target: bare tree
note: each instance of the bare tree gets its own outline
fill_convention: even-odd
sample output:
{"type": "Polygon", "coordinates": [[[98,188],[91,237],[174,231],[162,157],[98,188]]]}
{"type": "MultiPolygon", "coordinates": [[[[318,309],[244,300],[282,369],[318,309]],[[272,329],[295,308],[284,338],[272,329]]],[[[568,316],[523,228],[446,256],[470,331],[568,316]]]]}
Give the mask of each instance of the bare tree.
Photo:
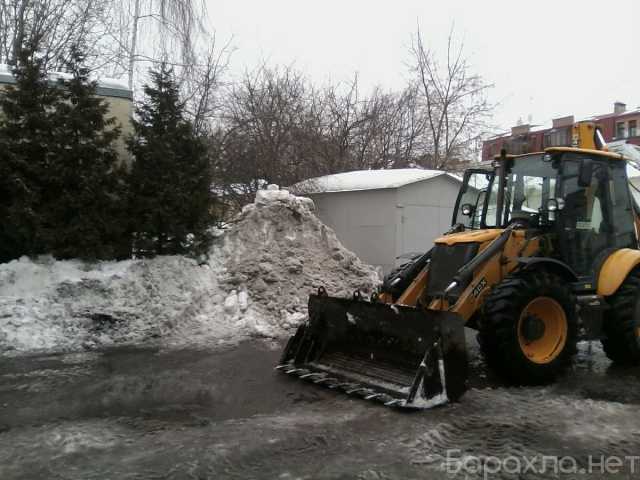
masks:
{"type": "Polygon", "coordinates": [[[417,98],[415,88],[399,92],[384,92],[378,87],[368,96],[361,96],[357,75],[348,83],[316,87],[304,76],[290,67],[274,68],[264,65],[257,70],[246,74],[240,82],[231,86],[223,100],[222,114],[212,137],[212,156],[216,165],[217,179],[225,198],[238,206],[266,182],[288,185],[313,177],[360,169],[405,167],[417,164],[424,154],[424,122],[420,117],[416,104],[417,98]]]}
{"type": "Polygon", "coordinates": [[[245,151],[245,157],[239,160],[242,164],[256,166],[252,176],[274,183],[286,184],[295,179],[300,165],[296,158],[296,149],[297,134],[304,117],[308,86],[305,78],[291,67],[273,69],[263,66],[254,72],[246,74],[238,85],[233,86],[227,97],[224,114],[224,119],[229,130],[229,138],[237,139],[241,138],[251,145],[251,149],[245,151]]]}
{"type": "Polygon", "coordinates": [[[422,151],[423,143],[421,139],[425,134],[424,121],[418,114],[416,106],[416,98],[415,89],[408,88],[400,92],[384,92],[377,86],[370,95],[361,101],[358,110],[358,122],[355,138],[355,151],[354,166],[361,168],[378,169],[383,168],[401,168],[417,164],[422,151]]]}
{"type": "Polygon", "coordinates": [[[424,154],[426,146],[427,128],[426,130],[427,123],[425,118],[421,114],[418,103],[418,89],[413,85],[406,88],[397,99],[397,108],[395,136],[393,140],[393,148],[395,152],[393,159],[393,167],[395,168],[415,166],[418,162],[420,157],[424,154]]]}
{"type": "MultiPolygon", "coordinates": [[[[140,62],[155,64],[163,62],[174,67],[188,67],[196,62],[196,44],[205,32],[202,20],[206,15],[206,5],[204,0],[110,0],[110,8],[103,18],[103,22],[109,34],[109,40],[113,62],[111,75],[116,76],[126,75],[131,89],[135,88],[136,68],[140,62]]],[[[175,68],[180,81],[183,68],[175,68]]]]}
{"type": "Polygon", "coordinates": [[[238,206],[251,197],[256,190],[267,183],[290,185],[303,179],[327,173],[330,168],[336,168],[334,153],[338,150],[334,138],[327,136],[331,126],[325,121],[332,106],[325,102],[325,92],[315,88],[302,74],[291,67],[270,67],[263,65],[255,71],[246,73],[241,81],[226,89],[220,121],[212,138],[212,154],[217,179],[226,202],[238,206]]]}
{"type": "Polygon", "coordinates": [[[455,163],[469,159],[470,151],[478,138],[486,129],[488,119],[494,107],[487,99],[487,94],[492,85],[486,83],[480,75],[474,73],[464,54],[464,44],[455,42],[453,28],[448,38],[445,62],[439,62],[434,52],[425,47],[419,27],[412,40],[411,51],[414,63],[412,68],[416,75],[416,83],[419,93],[420,109],[427,122],[426,126],[430,148],[423,162],[433,168],[444,169],[455,163]]]}
{"type": "Polygon", "coordinates": [[[103,31],[99,20],[102,16],[107,0],[0,0],[0,63],[16,64],[21,49],[27,46],[38,49],[47,69],[56,70],[67,64],[72,45],[81,45],[86,48],[89,58],[98,61],[99,55],[97,51],[103,31]]]}
{"type": "Polygon", "coordinates": [[[360,113],[361,102],[358,76],[356,74],[349,84],[330,85],[324,88],[320,101],[324,104],[322,119],[323,133],[325,140],[321,153],[324,161],[324,170],[328,173],[336,173],[354,169],[354,150],[359,127],[363,120],[360,113]]]}
{"type": "Polygon", "coordinates": [[[185,104],[185,111],[191,118],[196,133],[200,135],[211,134],[215,128],[215,124],[219,121],[219,115],[222,107],[221,88],[224,84],[223,78],[228,68],[233,50],[230,40],[219,48],[215,33],[211,39],[207,50],[196,54],[195,62],[185,67],[181,87],[185,104]]]}

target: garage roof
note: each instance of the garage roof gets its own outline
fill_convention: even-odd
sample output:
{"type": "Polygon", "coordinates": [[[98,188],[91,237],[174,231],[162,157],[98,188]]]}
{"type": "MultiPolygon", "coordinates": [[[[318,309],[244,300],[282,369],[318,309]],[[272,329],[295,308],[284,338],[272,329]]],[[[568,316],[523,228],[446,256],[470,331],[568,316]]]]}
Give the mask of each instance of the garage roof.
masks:
{"type": "Polygon", "coordinates": [[[406,168],[404,169],[364,170],[347,172],[308,179],[293,185],[290,189],[296,193],[323,193],[398,188],[413,183],[445,175],[458,180],[459,178],[443,171],[414,168],[406,168]]]}
{"type": "MultiPolygon", "coordinates": [[[[131,99],[132,95],[126,82],[122,80],[107,78],[97,79],[97,94],[106,97],[114,97],[131,99]]],[[[15,84],[15,79],[12,73],[12,67],[8,65],[0,63],[0,85],[5,84],[15,84]]],[[[58,80],[69,80],[73,76],[64,72],[49,72],[48,77],[49,81],[54,83],[58,80]]]]}

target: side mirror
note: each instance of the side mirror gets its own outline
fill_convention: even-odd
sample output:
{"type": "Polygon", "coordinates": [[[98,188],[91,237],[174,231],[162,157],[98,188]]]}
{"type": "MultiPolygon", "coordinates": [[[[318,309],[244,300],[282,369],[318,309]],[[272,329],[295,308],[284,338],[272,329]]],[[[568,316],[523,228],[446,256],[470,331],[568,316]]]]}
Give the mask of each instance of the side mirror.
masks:
{"type": "Polygon", "coordinates": [[[580,164],[579,168],[578,181],[578,186],[583,187],[588,187],[591,185],[593,173],[593,161],[590,159],[583,159],[580,164]]]}
{"type": "Polygon", "coordinates": [[[466,216],[470,217],[473,213],[474,211],[474,207],[470,204],[463,204],[461,207],[461,213],[466,216]]]}
{"type": "Polygon", "coordinates": [[[560,211],[564,208],[565,204],[564,199],[560,199],[552,198],[547,201],[547,206],[546,204],[547,211],[552,212],[560,211]]]}

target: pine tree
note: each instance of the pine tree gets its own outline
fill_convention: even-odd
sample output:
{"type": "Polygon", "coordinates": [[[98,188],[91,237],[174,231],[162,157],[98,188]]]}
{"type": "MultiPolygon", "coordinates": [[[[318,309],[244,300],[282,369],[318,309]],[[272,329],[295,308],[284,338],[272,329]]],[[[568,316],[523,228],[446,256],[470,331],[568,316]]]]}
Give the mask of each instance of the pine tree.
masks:
{"type": "Polygon", "coordinates": [[[210,224],[211,190],[212,173],[204,142],[195,135],[191,124],[185,117],[177,86],[173,78],[173,72],[163,64],[158,71],[150,72],[152,83],[144,87],[145,101],[136,108],[137,118],[134,122],[134,135],[129,141],[128,146],[135,159],[132,169],[130,215],[135,221],[136,230],[134,247],[139,255],[174,254],[197,251],[205,248],[208,242],[207,231],[210,224]]]}
{"type": "Polygon", "coordinates": [[[56,126],[54,135],[57,141],[53,147],[52,170],[48,184],[46,209],[43,215],[42,235],[48,250],[57,258],[107,259],[126,256],[129,252],[125,226],[126,182],[124,167],[120,163],[114,144],[121,131],[114,117],[107,117],[109,108],[105,100],[97,96],[97,83],[90,80],[83,52],[77,47],[73,47],[67,68],[72,77],[59,82],[63,100],[58,106],[53,116],[56,126]]]}
{"type": "Polygon", "coordinates": [[[17,84],[8,86],[0,96],[0,219],[0,261],[6,261],[19,256],[44,253],[45,247],[41,234],[43,206],[47,204],[47,184],[52,166],[52,146],[55,142],[53,113],[60,101],[60,91],[49,83],[40,58],[34,48],[21,50],[17,64],[12,71],[17,84]]]}

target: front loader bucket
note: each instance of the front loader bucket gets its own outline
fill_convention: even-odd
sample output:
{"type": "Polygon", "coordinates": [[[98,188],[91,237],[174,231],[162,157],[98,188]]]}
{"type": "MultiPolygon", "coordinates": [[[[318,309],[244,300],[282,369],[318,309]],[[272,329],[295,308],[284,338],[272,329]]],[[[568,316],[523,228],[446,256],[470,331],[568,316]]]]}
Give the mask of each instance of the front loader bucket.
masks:
{"type": "Polygon", "coordinates": [[[277,369],[286,373],[320,384],[392,406],[412,408],[430,408],[459,398],[466,390],[467,366],[463,319],[451,312],[427,311],[405,306],[329,297],[324,295],[311,295],[309,299],[309,318],[289,341],[277,369]]]}

